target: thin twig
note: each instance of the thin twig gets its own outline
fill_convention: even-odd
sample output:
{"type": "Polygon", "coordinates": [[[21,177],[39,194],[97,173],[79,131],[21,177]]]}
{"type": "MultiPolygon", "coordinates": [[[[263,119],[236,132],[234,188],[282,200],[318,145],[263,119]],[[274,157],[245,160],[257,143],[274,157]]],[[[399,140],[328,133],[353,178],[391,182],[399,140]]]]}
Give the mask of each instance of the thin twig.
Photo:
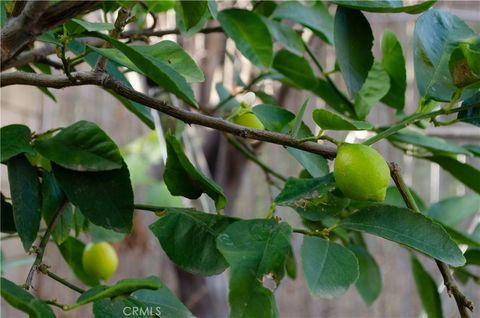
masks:
{"type": "Polygon", "coordinates": [[[60,277],[54,273],[48,270],[48,266],[44,264],[40,264],[38,268],[39,271],[60,283],[73,290],[79,293],[83,293],[86,291],[85,290],[75,285],[60,277]]]}
{"type": "MultiPolygon", "coordinates": [[[[445,286],[448,292],[449,296],[453,295],[462,318],[466,318],[470,317],[467,308],[471,311],[474,309],[473,302],[468,299],[460,290],[451,274],[450,270],[447,264],[435,259],[435,261],[443,278],[445,286]]],[[[405,183],[401,175],[399,166],[395,163],[390,163],[390,167],[391,175],[408,208],[413,210],[418,213],[421,213],[408,187],[405,183]]]]}

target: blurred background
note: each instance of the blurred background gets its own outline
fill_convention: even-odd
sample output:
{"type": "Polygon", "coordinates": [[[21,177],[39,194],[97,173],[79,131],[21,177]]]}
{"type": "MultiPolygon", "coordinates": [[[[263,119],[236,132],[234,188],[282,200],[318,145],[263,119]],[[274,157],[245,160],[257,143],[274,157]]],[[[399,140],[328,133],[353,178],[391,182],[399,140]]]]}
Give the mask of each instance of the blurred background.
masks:
{"type": "MultiPolygon", "coordinates": [[[[11,86],[1,89],[1,126],[16,123],[26,124],[34,131],[41,132],[52,128],[66,126],[82,119],[93,121],[108,133],[122,149],[131,173],[137,203],[194,206],[200,209],[213,211],[207,197],[194,202],[184,201],[170,196],[162,181],[163,151],[158,132],[150,130],[109,94],[94,86],[73,87],[61,90],[51,90],[57,100],[57,104],[34,87],[11,86]]],[[[371,306],[365,305],[353,286],[343,297],[332,300],[312,298],[305,285],[300,270],[295,281],[286,277],[275,293],[281,317],[420,317],[422,312],[410,269],[410,257],[406,250],[389,241],[367,236],[368,247],[382,269],[383,287],[381,295],[371,306]]],[[[197,278],[176,268],[168,259],[147,226],[157,218],[149,213],[138,211],[135,215],[134,232],[130,235],[117,237],[114,245],[120,255],[120,267],[110,282],[129,277],[159,276],[198,317],[224,317],[228,316],[227,289],[228,273],[205,279],[197,278]]],[[[263,172],[228,143],[222,134],[203,127],[187,126],[185,130],[184,141],[187,153],[199,168],[216,180],[224,188],[229,199],[227,213],[246,218],[263,217],[278,189],[269,185],[263,172]]],[[[205,74],[205,82],[194,85],[197,99],[205,109],[212,108],[228,93],[234,94],[242,89],[239,79],[246,84],[259,73],[235,49],[235,45],[221,33],[185,37],[174,35],[152,38],[152,43],[166,39],[178,41],[200,66],[205,74]]],[[[390,161],[398,162],[408,185],[414,188],[425,202],[435,202],[450,196],[473,193],[435,164],[407,156],[384,141],[374,146],[390,161]]],[[[406,113],[415,112],[418,102],[418,94],[414,81],[412,51],[412,37],[416,15],[400,14],[367,14],[375,36],[374,55],[379,56],[381,35],[386,28],[393,30],[401,41],[407,63],[407,80],[406,113]]],[[[33,258],[25,256],[20,240],[2,238],[3,272],[6,277],[18,283],[23,283],[33,258]]],[[[281,146],[266,144],[254,145],[262,161],[285,176],[296,176],[301,170],[300,166],[281,146]]],[[[426,132],[432,136],[439,136],[454,144],[480,144],[480,128],[460,124],[453,127],[428,128],[426,132]]],[[[461,18],[473,28],[480,32],[480,1],[440,1],[434,7],[445,9],[461,18]]],[[[73,303],[78,295],[43,275],[36,275],[34,281],[35,292],[39,298],[57,298],[60,303],[73,303]]],[[[275,97],[285,107],[295,112],[305,98],[305,93],[268,80],[258,86],[275,97]]],[[[57,274],[80,285],[53,244],[49,244],[44,260],[57,274]]],[[[311,45],[327,70],[334,68],[335,60],[333,49],[319,41],[307,31],[302,35],[311,45]]],[[[396,116],[391,108],[377,106],[368,119],[375,124],[390,124],[396,116]]],[[[129,74],[129,78],[136,89],[153,94],[160,93],[140,77],[129,74]]],[[[161,30],[175,28],[175,13],[171,11],[160,16],[157,27],[161,30]]],[[[300,225],[301,221],[293,210],[281,207],[277,214],[294,225],[300,225]]],[[[458,316],[454,301],[442,292],[445,317],[458,316]]],[[[473,283],[463,286],[466,295],[480,307],[480,292],[473,283]]],[[[91,310],[88,306],[72,312],[64,313],[55,309],[59,317],[90,317],[91,310]]],[[[314,126],[309,115],[314,108],[325,107],[323,101],[312,96],[305,118],[310,127],[314,126]]],[[[360,141],[368,137],[364,132],[333,135],[351,142],[360,141]]],[[[440,285],[441,279],[433,261],[421,257],[423,263],[440,285]]],[[[1,165],[1,191],[9,197],[9,188],[6,167],[1,165]]],[[[2,301],[2,317],[23,317],[20,313],[2,301]]],[[[480,159],[462,156],[458,159],[480,169],[480,159]]],[[[153,114],[164,127],[172,124],[171,120],[160,114],[153,114]]],[[[298,258],[301,236],[293,235],[293,245],[298,258]]],[[[480,218],[478,215],[461,226],[472,229],[480,218]]],[[[101,17],[91,14],[90,21],[100,21],[101,17]]],[[[248,6],[250,2],[239,2],[238,6],[248,6]]],[[[342,86],[342,79],[336,76],[335,80],[342,86]]],[[[86,242],[90,239],[83,235],[82,240],[86,242]]]]}

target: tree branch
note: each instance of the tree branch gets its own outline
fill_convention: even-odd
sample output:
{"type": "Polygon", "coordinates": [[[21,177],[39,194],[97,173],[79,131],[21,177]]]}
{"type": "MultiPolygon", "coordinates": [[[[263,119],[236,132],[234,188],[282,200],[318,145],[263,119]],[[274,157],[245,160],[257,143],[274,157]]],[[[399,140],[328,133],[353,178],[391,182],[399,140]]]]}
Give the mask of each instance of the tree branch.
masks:
{"type": "MultiPolygon", "coordinates": [[[[435,259],[435,261],[443,278],[445,286],[450,297],[453,295],[455,300],[461,317],[466,318],[470,317],[470,316],[467,310],[473,311],[474,307],[473,302],[468,299],[460,290],[451,274],[450,269],[447,264],[435,259]]],[[[421,213],[411,193],[405,183],[401,175],[399,165],[392,162],[390,166],[391,175],[408,208],[413,210],[418,213],[421,213]]]]}
{"type": "MultiPolygon", "coordinates": [[[[129,30],[121,33],[120,38],[150,37],[151,36],[161,37],[167,35],[173,34],[177,35],[181,34],[180,30],[176,29],[158,30],[157,31],[150,29],[139,30],[129,30]]],[[[205,28],[197,32],[198,33],[208,34],[210,33],[223,32],[223,28],[219,26],[215,27],[205,28]]]]}
{"type": "Polygon", "coordinates": [[[52,272],[48,270],[48,266],[44,264],[40,264],[38,268],[39,271],[60,283],[73,290],[79,293],[83,293],[86,291],[85,290],[71,283],[52,272]]]}
{"type": "Polygon", "coordinates": [[[302,142],[289,135],[280,133],[249,128],[235,124],[218,117],[209,116],[194,112],[177,108],[167,104],[166,102],[155,99],[132,89],[103,72],[76,72],[71,74],[75,82],[70,81],[66,75],[55,75],[37,74],[22,72],[12,72],[10,73],[0,74],[0,87],[19,84],[58,88],[82,85],[95,85],[110,89],[116,93],[124,97],[183,121],[188,124],[195,124],[230,133],[245,138],[253,139],[295,148],[318,154],[330,159],[334,158],[336,154],[336,148],[328,145],[322,145],[312,142],[302,142]]]}

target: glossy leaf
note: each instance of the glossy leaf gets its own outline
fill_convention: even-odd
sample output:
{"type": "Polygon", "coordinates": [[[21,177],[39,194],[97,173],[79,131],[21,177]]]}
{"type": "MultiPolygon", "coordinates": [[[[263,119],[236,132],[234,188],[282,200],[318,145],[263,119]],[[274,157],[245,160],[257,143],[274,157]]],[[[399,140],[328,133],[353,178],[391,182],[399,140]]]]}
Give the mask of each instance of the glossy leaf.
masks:
{"type": "Polygon", "coordinates": [[[369,23],[361,12],[342,7],[338,7],[335,18],[335,46],[338,63],[350,95],[352,97],[356,96],[357,92],[361,89],[373,64],[374,59],[372,54],[373,36],[369,23]]]}
{"type": "Polygon", "coordinates": [[[260,17],[254,13],[247,10],[237,9],[227,9],[218,13],[218,22],[220,23],[228,37],[234,41],[238,50],[255,65],[267,68],[271,67],[273,56],[273,46],[271,36],[267,27],[260,17]]]}
{"type": "Polygon", "coordinates": [[[62,189],[65,193],[68,199],[81,210],[84,215],[94,224],[123,233],[131,232],[133,215],[133,193],[127,166],[124,164],[121,169],[107,171],[93,172],[80,172],[66,169],[52,163],[52,170],[62,189]]]}
{"type": "Polygon", "coordinates": [[[196,26],[202,21],[203,17],[207,10],[207,1],[201,0],[195,1],[178,0],[176,3],[175,9],[177,16],[182,21],[182,25],[186,31],[188,31],[196,26]]]}
{"type": "Polygon", "coordinates": [[[252,108],[253,113],[258,117],[267,130],[278,132],[282,132],[295,117],[293,113],[284,108],[278,106],[265,104],[259,104],[252,108]]]}
{"type": "Polygon", "coordinates": [[[464,255],[467,261],[467,264],[470,265],[479,265],[480,267],[480,248],[471,248],[467,250],[464,255]]]}
{"type": "Polygon", "coordinates": [[[30,143],[30,137],[31,133],[29,128],[26,126],[18,124],[13,124],[2,127],[0,131],[1,147],[1,162],[4,162],[13,157],[19,154],[24,153],[33,153],[33,149],[30,143]]]}
{"type": "Polygon", "coordinates": [[[303,56],[304,49],[304,45],[301,37],[295,30],[288,26],[277,21],[262,17],[263,22],[265,23],[269,30],[271,34],[278,42],[282,44],[285,49],[294,54],[298,56],[303,56]]]}
{"type": "Polygon", "coordinates": [[[71,23],[75,24],[81,27],[83,29],[79,32],[86,30],[87,31],[97,31],[112,30],[115,28],[113,23],[103,23],[97,22],[95,23],[82,20],[78,19],[71,19],[70,22],[71,23]]]}
{"type": "Polygon", "coordinates": [[[38,179],[36,168],[32,166],[24,155],[21,154],[7,160],[8,174],[15,226],[22,242],[25,252],[29,250],[36,238],[40,225],[41,215],[40,211],[41,205],[41,198],[40,183],[38,179]]]}
{"type": "Polygon", "coordinates": [[[16,231],[13,214],[13,209],[12,205],[5,200],[5,198],[2,192],[1,197],[1,207],[0,211],[1,219],[0,224],[2,233],[15,233],[16,231]]]}
{"type": "Polygon", "coordinates": [[[429,317],[443,317],[443,314],[440,296],[437,290],[437,284],[430,275],[423,267],[417,258],[412,254],[411,259],[412,272],[415,282],[416,287],[422,304],[425,311],[429,317]]]}
{"type": "Polygon", "coordinates": [[[308,236],[304,236],[303,244],[301,249],[303,274],[308,288],[313,295],[328,299],[340,296],[346,292],[350,285],[354,283],[359,276],[359,265],[356,256],[348,249],[329,240],[326,240],[319,237],[308,236]]]}
{"type": "Polygon", "coordinates": [[[384,13],[393,13],[404,12],[412,14],[417,14],[426,10],[432,6],[437,0],[430,0],[422,1],[416,4],[407,4],[406,6],[402,0],[390,0],[376,1],[354,0],[333,0],[332,2],[338,5],[350,8],[364,11],[384,13]]]}
{"type": "Polygon", "coordinates": [[[324,3],[319,1],[312,3],[308,3],[304,4],[296,1],[282,1],[277,7],[273,13],[273,18],[287,19],[301,24],[310,29],[319,37],[328,43],[333,43],[333,19],[324,3]]]}
{"type": "Polygon", "coordinates": [[[22,288],[18,286],[14,283],[7,279],[2,277],[1,280],[1,284],[2,288],[0,290],[2,298],[12,306],[21,311],[29,315],[30,318],[55,318],[54,314],[50,307],[44,302],[35,298],[29,293],[22,288]]]}
{"type": "Polygon", "coordinates": [[[474,167],[465,163],[463,163],[453,158],[444,156],[431,156],[425,158],[438,164],[457,179],[474,191],[480,194],[480,183],[477,181],[480,180],[480,171],[474,167]]]}
{"type": "Polygon", "coordinates": [[[315,109],[312,114],[313,119],[318,126],[324,130],[366,130],[374,128],[370,123],[363,121],[350,120],[338,114],[328,111],[324,109],[315,109]]]}
{"type": "Polygon", "coordinates": [[[310,66],[306,59],[302,57],[296,55],[286,50],[280,50],[275,56],[272,67],[287,77],[290,83],[294,86],[310,90],[314,89],[317,85],[317,79],[310,66]]]}
{"type": "Polygon", "coordinates": [[[459,112],[458,113],[457,118],[461,121],[480,127],[480,93],[477,93],[462,103],[462,107],[467,107],[459,112]]]}
{"type": "MultiPolygon", "coordinates": [[[[418,18],[416,22],[413,41],[414,57],[414,68],[417,85],[421,96],[435,100],[449,102],[457,89],[449,70],[448,64],[451,52],[459,43],[475,36],[475,33],[468,25],[455,15],[439,10],[432,9],[427,11],[418,18]]],[[[462,95],[462,98],[467,98],[472,94],[472,90],[466,89],[462,95]]]]}
{"type": "Polygon", "coordinates": [[[172,195],[186,197],[190,199],[197,199],[203,193],[205,193],[214,200],[217,209],[221,209],[225,207],[227,200],[223,190],[212,180],[208,178],[195,168],[183,151],[182,146],[178,140],[172,135],[168,135],[166,139],[168,156],[164,176],[164,181],[172,195]]]}
{"type": "Polygon", "coordinates": [[[278,315],[272,291],[261,284],[263,279],[273,278],[277,286],[284,275],[286,258],[290,249],[291,227],[286,223],[278,223],[273,220],[257,219],[255,220],[241,220],[230,225],[217,239],[217,247],[231,266],[231,274],[229,288],[230,317],[274,317],[278,315]]]}
{"type": "Polygon", "coordinates": [[[328,163],[326,159],[320,155],[311,153],[306,151],[304,151],[294,148],[287,147],[287,151],[309,172],[312,177],[320,177],[324,176],[329,173],[328,163]]]}
{"type": "Polygon", "coordinates": [[[98,171],[118,169],[122,166],[122,158],[119,150],[117,146],[109,136],[94,123],[82,120],[61,130],[58,134],[51,138],[43,140],[36,140],[35,147],[38,152],[48,159],[65,168],[78,171],[98,171]]]}
{"type": "Polygon", "coordinates": [[[387,94],[382,98],[382,102],[400,111],[403,110],[405,103],[405,96],[407,83],[406,80],[406,64],[400,41],[399,41],[394,32],[387,30],[383,33],[382,44],[382,60],[381,64],[390,77],[390,88],[387,94]]]}
{"type": "Polygon", "coordinates": [[[354,104],[355,111],[359,119],[365,119],[368,114],[375,104],[383,98],[388,92],[390,88],[390,79],[388,73],[386,72],[381,64],[374,63],[371,69],[368,73],[368,75],[360,90],[356,93],[354,104]]]}
{"type": "Polygon", "coordinates": [[[326,104],[339,113],[351,117],[356,117],[354,110],[353,105],[340,91],[327,80],[319,79],[317,86],[313,91],[314,94],[318,96],[326,102],[326,104]]]}
{"type": "Polygon", "coordinates": [[[71,269],[77,278],[85,284],[91,286],[99,285],[99,281],[86,273],[83,268],[82,259],[83,251],[85,247],[84,243],[77,239],[72,237],[67,237],[62,243],[58,245],[59,250],[64,259],[71,269]]]}
{"type": "Polygon", "coordinates": [[[458,247],[450,238],[446,231],[439,225],[420,213],[416,213],[409,209],[383,205],[377,205],[362,209],[341,221],[340,226],[349,229],[369,233],[408,246],[446,263],[453,266],[461,266],[466,262],[461,251],[458,247]]]}
{"type": "Polygon", "coordinates": [[[439,221],[445,224],[453,227],[458,225],[470,217],[476,214],[480,209],[480,195],[474,195],[455,196],[444,199],[431,205],[426,214],[430,217],[439,221]]]}
{"type": "Polygon", "coordinates": [[[380,269],[377,263],[373,257],[366,248],[360,245],[353,245],[349,247],[353,252],[357,258],[359,265],[359,275],[358,279],[355,284],[357,290],[360,295],[366,304],[370,305],[377,299],[380,294],[382,287],[382,279],[380,269]]]}
{"type": "Polygon", "coordinates": [[[162,213],[161,217],[154,223],[150,225],[150,229],[159,241],[163,249],[172,261],[181,268],[191,273],[203,275],[214,275],[222,272],[229,266],[220,252],[217,250],[216,243],[217,236],[227,228],[230,224],[234,223],[238,219],[196,211],[192,209],[170,208],[166,208],[162,213]]]}

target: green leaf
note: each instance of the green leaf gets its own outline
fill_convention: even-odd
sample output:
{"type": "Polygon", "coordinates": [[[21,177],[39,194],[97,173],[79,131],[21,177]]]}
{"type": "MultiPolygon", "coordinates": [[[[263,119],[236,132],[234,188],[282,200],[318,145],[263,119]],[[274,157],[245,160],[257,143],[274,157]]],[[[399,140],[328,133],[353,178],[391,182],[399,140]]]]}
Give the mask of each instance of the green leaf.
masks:
{"type": "Polygon", "coordinates": [[[218,20],[225,32],[235,43],[238,50],[255,65],[268,68],[272,65],[273,51],[273,46],[270,33],[266,25],[258,15],[248,10],[236,9],[227,9],[218,13],[218,20]]]}
{"type": "Polygon", "coordinates": [[[372,67],[374,59],[372,52],[373,40],[373,35],[368,21],[360,11],[339,7],[335,16],[335,30],[334,34],[335,40],[335,47],[338,63],[350,95],[353,98],[361,88],[368,75],[369,71],[372,67]]]}
{"type": "MultiPolygon", "coordinates": [[[[202,82],[205,80],[203,72],[196,63],[183,48],[173,41],[165,40],[150,46],[131,46],[132,48],[155,61],[159,61],[169,66],[185,78],[188,83],[202,82]]],[[[95,51],[113,61],[130,69],[139,73],[144,74],[142,70],[138,67],[118,49],[106,48],[102,48],[90,47],[95,51]]]]}
{"type": "Polygon", "coordinates": [[[288,254],[287,255],[285,263],[285,270],[288,276],[292,279],[296,279],[297,273],[297,267],[294,253],[292,248],[290,248],[290,250],[288,254]]]}
{"type": "Polygon", "coordinates": [[[144,289],[148,289],[155,290],[162,287],[163,285],[155,276],[151,276],[146,278],[138,278],[140,279],[131,278],[120,280],[114,285],[110,286],[97,286],[90,289],[85,292],[77,299],[76,304],[72,307],[78,307],[101,299],[108,298],[113,298],[117,296],[125,296],[130,294],[138,290],[144,289]]]}
{"type": "Polygon", "coordinates": [[[296,1],[282,1],[277,7],[273,13],[272,17],[276,18],[287,19],[297,22],[312,30],[317,36],[328,43],[333,43],[333,31],[334,27],[333,23],[333,19],[324,3],[320,1],[315,2],[314,4],[308,3],[305,5],[296,1]]]}
{"type": "Polygon", "coordinates": [[[265,23],[273,37],[280,43],[282,44],[285,49],[294,54],[298,56],[303,56],[304,49],[304,45],[301,37],[295,30],[288,26],[277,21],[262,17],[263,22],[265,23]]]}
{"type": "Polygon", "coordinates": [[[130,180],[128,168],[125,164],[119,169],[107,171],[93,172],[80,172],[66,169],[52,163],[52,170],[62,189],[65,193],[68,199],[81,210],[84,215],[94,224],[123,233],[127,233],[131,231],[133,214],[133,192],[130,180]]]}
{"type": "Polygon", "coordinates": [[[166,137],[167,147],[167,152],[168,156],[164,174],[164,181],[172,195],[186,197],[190,199],[197,199],[203,193],[205,193],[215,201],[216,209],[223,209],[228,201],[222,189],[212,180],[208,178],[195,168],[183,151],[182,146],[178,140],[173,135],[169,135],[166,137]]]}
{"type": "Polygon", "coordinates": [[[357,290],[364,301],[367,305],[371,305],[379,296],[382,288],[382,279],[380,269],[377,263],[373,257],[366,248],[360,245],[352,245],[348,248],[352,250],[357,258],[359,266],[359,275],[358,279],[355,284],[357,290]]]}
{"type": "Polygon", "coordinates": [[[390,77],[390,88],[387,94],[380,100],[387,105],[393,107],[399,111],[403,110],[405,103],[405,96],[407,83],[406,80],[406,64],[402,49],[401,44],[394,32],[387,30],[383,33],[382,44],[382,60],[381,64],[390,77]]]}
{"type": "Polygon", "coordinates": [[[369,123],[364,121],[360,121],[350,120],[338,114],[328,111],[324,109],[315,109],[312,114],[313,119],[316,124],[324,130],[368,130],[374,127],[369,123]]]}
{"type": "Polygon", "coordinates": [[[351,117],[356,117],[356,115],[353,108],[353,104],[334,86],[328,80],[318,79],[317,87],[313,91],[313,93],[318,96],[326,102],[331,108],[335,110],[341,114],[350,116],[351,117]]]}
{"type": "Polygon", "coordinates": [[[448,264],[454,266],[461,266],[466,262],[461,251],[441,226],[430,219],[419,213],[416,213],[409,209],[383,205],[377,205],[362,209],[346,218],[340,222],[340,226],[352,230],[369,233],[410,247],[448,264]]]}
{"type": "Polygon", "coordinates": [[[467,261],[466,263],[469,265],[479,265],[480,267],[480,248],[469,248],[465,253],[464,255],[467,261]]]}
{"type": "Polygon", "coordinates": [[[368,75],[360,90],[356,93],[354,104],[355,111],[359,119],[365,119],[368,114],[375,104],[383,98],[388,92],[390,88],[390,79],[388,73],[386,72],[381,64],[374,63],[371,69],[368,73],[368,75]]]}
{"type": "Polygon", "coordinates": [[[172,261],[181,268],[191,273],[203,275],[214,275],[223,272],[228,266],[227,262],[219,251],[217,250],[216,243],[217,236],[227,228],[231,224],[238,220],[233,218],[196,211],[192,209],[171,208],[167,208],[162,212],[162,216],[154,223],[149,226],[154,235],[157,237],[163,249],[172,261]]]}
{"type": "Polygon", "coordinates": [[[453,158],[444,156],[430,156],[425,158],[438,164],[456,178],[475,192],[480,193],[480,183],[477,181],[480,180],[480,171],[472,166],[461,162],[453,158]]]}
{"type": "Polygon", "coordinates": [[[107,90],[110,94],[118,100],[126,108],[131,112],[136,115],[139,119],[151,129],[155,129],[155,125],[154,124],[151,116],[149,112],[146,108],[146,107],[138,103],[132,101],[117,94],[112,91],[107,90]]]}
{"type": "Polygon", "coordinates": [[[336,4],[341,6],[364,11],[385,13],[387,12],[392,13],[405,12],[411,14],[417,14],[426,10],[432,6],[437,0],[431,0],[423,1],[419,3],[415,4],[406,5],[400,0],[388,0],[376,1],[354,0],[333,0],[332,2],[336,4]]]}
{"type": "Polygon", "coordinates": [[[40,183],[37,176],[37,169],[31,165],[26,157],[22,154],[11,158],[7,161],[8,171],[8,177],[13,208],[13,214],[15,225],[25,251],[29,250],[36,238],[40,225],[41,215],[40,210],[41,206],[40,183]]]}
{"type": "MultiPolygon", "coordinates": [[[[394,206],[403,208],[407,208],[406,204],[401,194],[396,186],[391,186],[387,188],[385,200],[382,203],[382,204],[394,206]]],[[[413,188],[408,188],[413,197],[420,211],[425,214],[427,207],[424,201],[417,192],[413,188]]]]}
{"type": "Polygon", "coordinates": [[[458,225],[470,217],[476,214],[476,212],[480,210],[480,196],[473,194],[474,195],[456,196],[450,197],[442,200],[431,205],[426,214],[430,217],[439,221],[445,224],[453,227],[458,225]]]}
{"type": "Polygon", "coordinates": [[[109,136],[94,123],[82,120],[74,124],[63,129],[53,137],[45,140],[36,140],[35,145],[36,150],[43,156],[61,166],[68,169],[79,171],[98,171],[118,169],[122,167],[122,157],[117,146],[109,136]]]}
{"type": "MultiPolygon", "coordinates": [[[[474,45],[478,45],[478,43],[460,43],[458,47],[453,50],[450,57],[448,66],[455,86],[459,88],[470,87],[480,87],[480,48],[475,48],[474,45]]],[[[480,42],[480,38],[479,36],[475,42],[480,42]]]]}
{"type": "Polygon", "coordinates": [[[416,257],[412,253],[411,260],[412,271],[419,296],[426,313],[427,313],[428,317],[443,317],[443,314],[440,296],[437,290],[437,285],[433,279],[428,272],[424,269],[422,265],[416,257]]]}
{"type": "Polygon", "coordinates": [[[295,148],[287,147],[287,151],[309,172],[312,177],[321,177],[327,175],[329,171],[328,163],[326,159],[320,155],[301,150],[295,148]]]}
{"type": "Polygon", "coordinates": [[[55,318],[54,314],[50,307],[44,302],[35,298],[29,293],[22,288],[7,279],[2,277],[1,280],[1,284],[2,288],[0,289],[1,295],[10,305],[28,314],[30,318],[55,318]]]}
{"type": "Polygon", "coordinates": [[[480,247],[480,239],[478,239],[474,236],[444,224],[442,224],[442,225],[452,239],[453,240],[458,244],[463,244],[474,247],[480,247]]]}
{"type": "Polygon", "coordinates": [[[5,198],[2,192],[1,197],[1,207],[0,211],[1,219],[0,224],[2,233],[15,233],[16,231],[13,214],[13,208],[11,204],[7,202],[6,202],[5,198]]]}
{"type": "Polygon", "coordinates": [[[0,162],[4,162],[13,157],[19,154],[24,153],[28,153],[33,154],[33,149],[30,143],[30,138],[31,134],[30,130],[27,126],[19,124],[13,124],[5,126],[0,129],[1,158],[0,162]]]}
{"type": "Polygon", "coordinates": [[[231,274],[229,288],[230,317],[234,318],[239,317],[279,317],[272,291],[261,284],[263,279],[273,278],[277,286],[284,275],[286,258],[290,249],[291,227],[286,223],[278,223],[273,220],[257,219],[255,220],[241,220],[230,225],[217,239],[217,247],[231,266],[231,274]]]}
{"type": "Polygon", "coordinates": [[[89,32],[83,34],[86,36],[92,36],[100,38],[110,43],[124,54],[129,60],[135,64],[141,72],[151,79],[161,87],[176,95],[189,104],[198,108],[198,104],[195,99],[193,91],[186,81],[183,76],[182,76],[166,63],[147,55],[132,47],[110,37],[97,32],[89,32]]]}
{"type": "MultiPolygon", "coordinates": [[[[418,18],[416,22],[413,41],[414,57],[414,64],[415,76],[420,95],[425,98],[448,102],[457,90],[449,70],[448,63],[452,50],[461,42],[466,41],[470,38],[474,37],[476,34],[466,23],[456,16],[450,13],[439,10],[432,9],[427,11],[418,18]]],[[[462,99],[469,97],[475,90],[465,89],[462,95],[462,99]]]]}
{"type": "Polygon", "coordinates": [[[200,1],[195,1],[177,0],[176,3],[175,10],[177,15],[182,22],[182,26],[184,27],[185,31],[188,31],[196,26],[201,22],[207,10],[207,1],[199,0],[200,1]]]}
{"type": "Polygon", "coordinates": [[[83,268],[82,261],[82,257],[85,246],[81,241],[77,239],[72,237],[67,237],[62,243],[58,245],[59,250],[66,262],[72,270],[76,277],[82,282],[87,285],[92,286],[98,285],[99,281],[86,273],[83,268]]]}
{"type": "Polygon", "coordinates": [[[461,121],[480,127],[480,93],[478,93],[467,99],[462,103],[462,107],[469,107],[458,112],[457,118],[461,121]]]}
{"type": "Polygon", "coordinates": [[[258,117],[267,130],[278,132],[282,132],[295,117],[295,115],[286,109],[278,106],[265,104],[259,104],[252,108],[253,113],[258,117]]]}
{"type": "Polygon", "coordinates": [[[305,280],[312,295],[330,299],[344,294],[350,286],[356,281],[359,276],[359,265],[356,256],[348,249],[329,240],[326,240],[319,237],[308,236],[304,236],[303,244],[301,249],[302,265],[305,280]]]}
{"type": "Polygon", "coordinates": [[[317,85],[317,79],[310,66],[306,59],[301,56],[298,56],[286,50],[280,50],[275,56],[273,63],[273,68],[279,72],[287,77],[290,83],[294,86],[310,90],[313,90],[317,85]]]}
{"type": "Polygon", "coordinates": [[[91,223],[89,225],[89,231],[91,238],[92,242],[105,242],[103,241],[112,242],[116,242],[121,241],[125,238],[126,234],[124,233],[119,233],[91,223]]]}
{"type": "Polygon", "coordinates": [[[402,143],[411,144],[429,150],[434,153],[443,153],[460,154],[471,155],[471,152],[463,147],[448,143],[443,139],[437,137],[433,137],[412,131],[413,130],[403,130],[400,132],[398,132],[388,137],[389,141],[397,143],[402,143]]]}
{"type": "Polygon", "coordinates": [[[81,27],[83,29],[80,31],[97,31],[112,30],[115,28],[114,24],[110,23],[100,23],[98,22],[94,23],[78,19],[71,19],[70,21],[75,24],[81,27]]]}

